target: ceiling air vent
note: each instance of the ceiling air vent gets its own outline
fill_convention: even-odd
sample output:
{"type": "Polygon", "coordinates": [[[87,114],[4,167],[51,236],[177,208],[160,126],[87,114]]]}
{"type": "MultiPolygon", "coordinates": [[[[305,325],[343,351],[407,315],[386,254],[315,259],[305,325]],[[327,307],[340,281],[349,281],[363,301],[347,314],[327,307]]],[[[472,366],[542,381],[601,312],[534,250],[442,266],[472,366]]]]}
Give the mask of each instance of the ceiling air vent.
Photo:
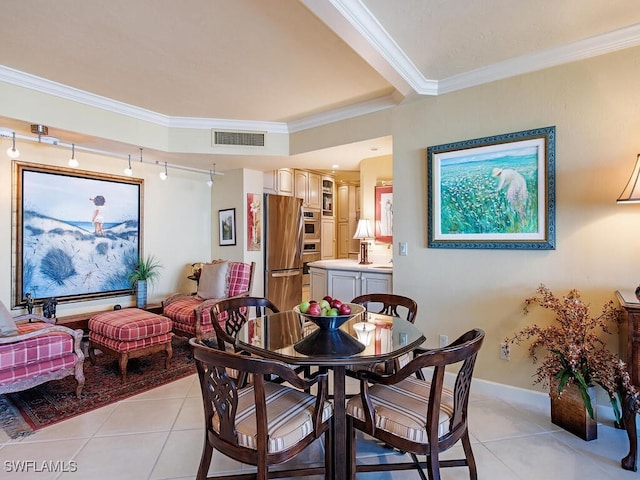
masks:
{"type": "Polygon", "coordinates": [[[214,138],[214,145],[248,146],[252,146],[263,147],[265,144],[265,134],[261,132],[226,131],[217,131],[213,130],[214,138]]]}

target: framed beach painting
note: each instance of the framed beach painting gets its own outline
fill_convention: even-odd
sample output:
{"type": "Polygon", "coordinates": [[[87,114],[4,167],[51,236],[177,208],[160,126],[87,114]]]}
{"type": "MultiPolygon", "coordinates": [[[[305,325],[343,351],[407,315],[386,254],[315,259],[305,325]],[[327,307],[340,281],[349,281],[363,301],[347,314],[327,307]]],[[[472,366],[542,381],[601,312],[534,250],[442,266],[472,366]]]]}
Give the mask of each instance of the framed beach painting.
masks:
{"type": "Polygon", "coordinates": [[[14,299],[14,306],[26,306],[27,294],[38,304],[45,298],[55,297],[58,302],[73,301],[130,294],[131,286],[127,278],[136,265],[141,252],[142,238],[143,180],[139,179],[14,161],[14,180],[12,244],[14,299]]]}
{"type": "Polygon", "coordinates": [[[547,127],[427,147],[428,207],[428,248],[464,248],[549,250],[555,248],[555,126],[547,127]]]}
{"type": "Polygon", "coordinates": [[[227,246],[236,245],[236,231],[235,208],[219,210],[219,246],[227,246]]]}

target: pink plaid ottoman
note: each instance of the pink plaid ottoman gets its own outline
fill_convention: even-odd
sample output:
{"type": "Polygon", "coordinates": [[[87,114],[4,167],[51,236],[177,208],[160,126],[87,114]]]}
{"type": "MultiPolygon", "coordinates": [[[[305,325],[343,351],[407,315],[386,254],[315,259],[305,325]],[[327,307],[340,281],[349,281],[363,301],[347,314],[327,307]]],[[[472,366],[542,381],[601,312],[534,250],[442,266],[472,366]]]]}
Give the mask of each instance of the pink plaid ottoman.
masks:
{"type": "Polygon", "coordinates": [[[167,352],[165,366],[168,370],[172,354],[172,321],[166,317],[135,308],[125,308],[94,315],[89,321],[89,354],[91,363],[95,364],[95,348],[118,359],[123,384],[126,382],[128,360],[163,351],[167,352]]]}

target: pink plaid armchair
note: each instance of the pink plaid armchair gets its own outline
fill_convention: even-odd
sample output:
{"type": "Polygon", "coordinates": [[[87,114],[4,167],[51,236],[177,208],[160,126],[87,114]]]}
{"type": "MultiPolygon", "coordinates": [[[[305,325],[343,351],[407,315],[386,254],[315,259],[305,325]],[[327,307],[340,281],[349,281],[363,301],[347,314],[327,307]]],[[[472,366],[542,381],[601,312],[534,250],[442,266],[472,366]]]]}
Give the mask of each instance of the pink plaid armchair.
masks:
{"type": "MultiPolygon", "coordinates": [[[[177,335],[189,338],[195,337],[199,340],[216,335],[212,324],[211,307],[222,299],[244,296],[249,296],[251,292],[255,267],[255,261],[250,264],[239,262],[219,260],[203,265],[198,284],[198,291],[194,293],[180,293],[172,295],[163,301],[163,315],[170,318],[173,322],[173,331],[177,335]]],[[[222,322],[227,319],[223,317],[222,322]]]]}
{"type": "Polygon", "coordinates": [[[33,314],[22,315],[11,318],[5,306],[0,301],[0,315],[2,324],[0,330],[0,394],[25,390],[48,381],[63,378],[73,374],[77,380],[76,395],[79,399],[85,380],[83,369],[84,357],[81,347],[83,332],[55,324],[55,320],[33,314]]]}

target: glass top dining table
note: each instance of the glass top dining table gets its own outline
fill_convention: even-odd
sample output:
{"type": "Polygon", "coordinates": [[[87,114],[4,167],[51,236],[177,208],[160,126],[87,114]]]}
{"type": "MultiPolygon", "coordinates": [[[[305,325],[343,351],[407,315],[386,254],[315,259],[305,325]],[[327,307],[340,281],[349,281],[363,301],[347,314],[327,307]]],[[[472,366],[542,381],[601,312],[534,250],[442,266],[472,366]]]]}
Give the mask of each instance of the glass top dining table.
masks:
{"type": "Polygon", "coordinates": [[[339,331],[320,331],[317,326],[292,310],[271,314],[250,320],[242,328],[237,336],[236,344],[237,348],[265,358],[276,359],[292,365],[304,365],[330,368],[333,373],[334,432],[333,443],[334,479],[355,478],[350,469],[346,434],[346,394],[345,387],[346,367],[390,360],[414,349],[425,341],[425,337],[415,325],[405,319],[367,312],[357,315],[340,326],[339,331]]]}

